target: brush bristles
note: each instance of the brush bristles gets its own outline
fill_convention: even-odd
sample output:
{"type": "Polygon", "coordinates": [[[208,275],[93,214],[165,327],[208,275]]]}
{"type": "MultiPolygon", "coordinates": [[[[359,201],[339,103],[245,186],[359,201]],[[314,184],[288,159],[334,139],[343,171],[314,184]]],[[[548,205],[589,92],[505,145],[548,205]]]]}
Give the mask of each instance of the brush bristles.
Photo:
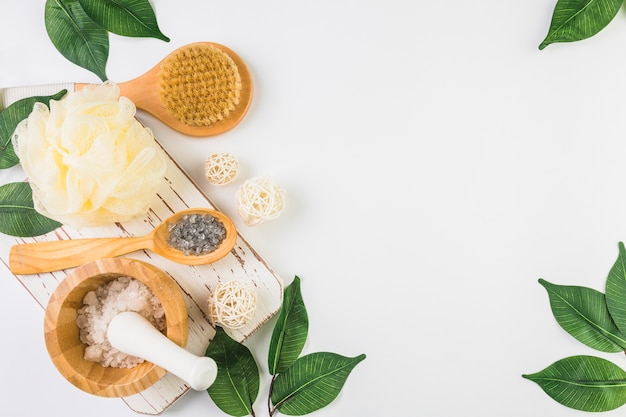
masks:
{"type": "Polygon", "coordinates": [[[178,49],[163,62],[161,67],[160,88],[161,101],[172,116],[184,124],[191,126],[207,126],[227,118],[239,103],[242,85],[240,75],[236,64],[229,55],[212,45],[208,44],[178,49]]]}

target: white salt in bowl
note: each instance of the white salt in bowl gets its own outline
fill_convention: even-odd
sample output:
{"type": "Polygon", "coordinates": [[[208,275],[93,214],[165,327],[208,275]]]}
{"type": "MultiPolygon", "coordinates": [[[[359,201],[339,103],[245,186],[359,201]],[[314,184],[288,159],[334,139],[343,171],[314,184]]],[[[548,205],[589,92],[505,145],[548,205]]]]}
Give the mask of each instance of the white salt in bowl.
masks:
{"type": "Polygon", "coordinates": [[[133,395],[150,387],[166,374],[166,370],[147,361],[130,368],[105,367],[98,363],[83,359],[86,345],[81,342],[76,321],[79,309],[83,307],[83,299],[87,293],[121,276],[128,276],[143,282],[161,302],[165,313],[166,324],[165,335],[179,346],[185,347],[188,336],[188,326],[186,304],[182,293],[176,282],[167,274],[154,266],[142,261],[128,258],[107,258],[88,263],[77,268],[64,279],[52,294],[45,311],[44,331],[46,347],[54,364],[61,374],[72,384],[85,392],[102,397],[123,397],[133,395]]]}

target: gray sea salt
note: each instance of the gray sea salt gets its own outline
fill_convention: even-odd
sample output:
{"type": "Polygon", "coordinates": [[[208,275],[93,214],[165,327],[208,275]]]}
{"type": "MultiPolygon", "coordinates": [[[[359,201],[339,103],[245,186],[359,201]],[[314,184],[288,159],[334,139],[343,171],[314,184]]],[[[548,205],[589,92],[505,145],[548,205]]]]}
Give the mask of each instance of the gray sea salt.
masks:
{"type": "Polygon", "coordinates": [[[217,249],[226,236],[226,230],[222,222],[213,216],[206,214],[186,214],[178,221],[170,224],[168,228],[169,234],[168,244],[172,247],[183,252],[187,255],[203,255],[211,252],[217,249]]]}

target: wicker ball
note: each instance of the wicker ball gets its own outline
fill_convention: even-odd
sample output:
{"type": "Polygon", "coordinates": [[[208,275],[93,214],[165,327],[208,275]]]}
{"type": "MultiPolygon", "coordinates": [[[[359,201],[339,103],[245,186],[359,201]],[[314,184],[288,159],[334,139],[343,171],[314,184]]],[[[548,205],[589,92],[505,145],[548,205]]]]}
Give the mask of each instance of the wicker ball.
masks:
{"type": "Polygon", "coordinates": [[[237,329],[243,327],[252,317],[256,308],[257,297],[254,288],[251,284],[238,280],[233,280],[228,282],[219,284],[208,300],[209,314],[209,318],[214,325],[220,325],[232,329],[237,329]]]}
{"type": "Polygon", "coordinates": [[[236,194],[236,198],[237,210],[246,225],[251,226],[256,225],[264,221],[278,217],[285,208],[286,192],[282,189],[270,179],[266,177],[256,177],[246,181],[241,185],[236,194]]]}
{"type": "Polygon", "coordinates": [[[230,183],[235,180],[238,174],[239,166],[238,160],[231,154],[224,152],[210,154],[205,163],[205,176],[210,183],[214,185],[225,185],[230,183]]]}

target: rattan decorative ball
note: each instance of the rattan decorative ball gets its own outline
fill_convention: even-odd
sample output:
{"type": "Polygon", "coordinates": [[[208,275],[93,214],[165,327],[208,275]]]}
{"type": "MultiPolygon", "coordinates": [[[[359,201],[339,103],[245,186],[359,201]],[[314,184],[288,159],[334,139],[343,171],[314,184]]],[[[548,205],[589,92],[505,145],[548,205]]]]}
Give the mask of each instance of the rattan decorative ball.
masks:
{"type": "Polygon", "coordinates": [[[229,153],[223,152],[219,152],[209,155],[205,162],[205,176],[210,183],[214,185],[225,185],[234,181],[238,175],[239,167],[239,163],[236,157],[229,153]]]}
{"type": "Polygon", "coordinates": [[[220,325],[230,329],[237,329],[243,327],[253,316],[256,309],[257,298],[255,290],[251,284],[238,280],[234,280],[227,282],[218,284],[208,300],[209,314],[209,318],[214,325],[220,325]]]}
{"type": "Polygon", "coordinates": [[[286,196],[286,192],[268,177],[256,177],[246,181],[241,185],[236,194],[236,203],[238,212],[247,226],[251,226],[256,225],[266,220],[273,219],[279,216],[285,208],[286,196]]]}

